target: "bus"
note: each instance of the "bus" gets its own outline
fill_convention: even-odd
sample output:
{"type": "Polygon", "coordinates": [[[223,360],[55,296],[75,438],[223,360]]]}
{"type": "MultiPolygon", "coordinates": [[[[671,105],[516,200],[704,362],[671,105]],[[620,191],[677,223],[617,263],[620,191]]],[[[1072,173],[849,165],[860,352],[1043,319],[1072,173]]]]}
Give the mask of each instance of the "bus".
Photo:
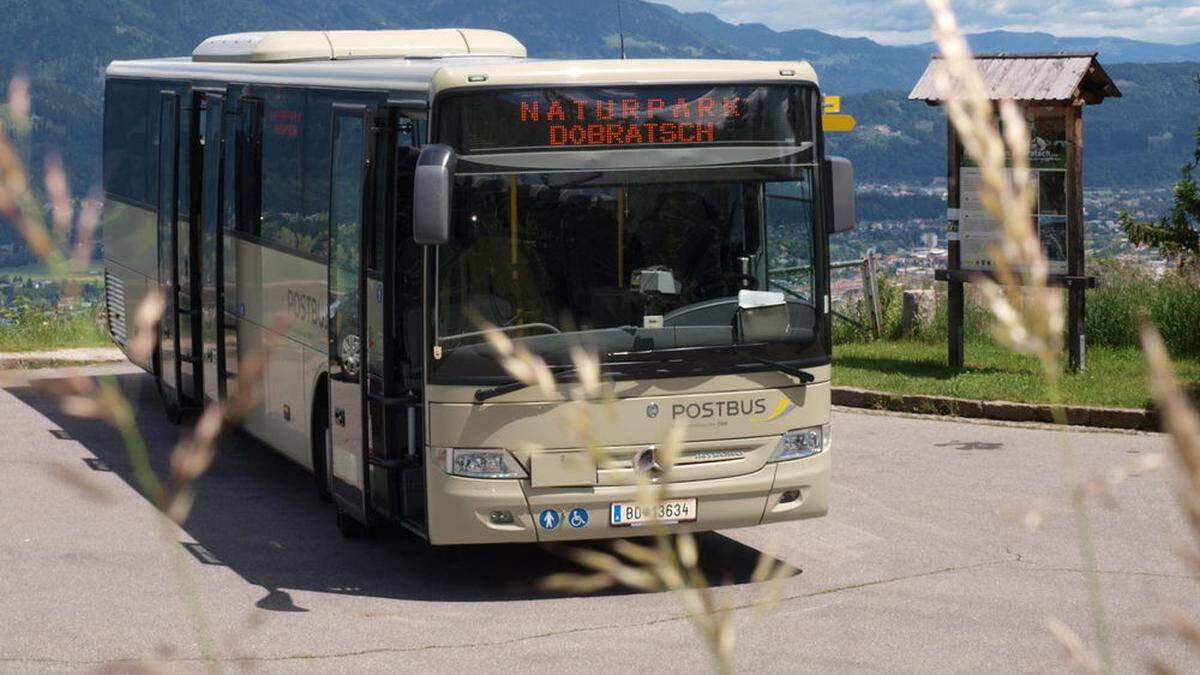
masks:
{"type": "Polygon", "coordinates": [[[260,396],[240,427],[313,473],[318,498],[334,502],[337,526],[349,537],[388,521],[412,530],[436,545],[629,537],[651,522],[673,532],[711,530],[824,516],[830,492],[831,326],[828,234],[853,227],[853,170],[847,160],[825,156],[821,96],[815,72],[807,63],[671,59],[541,60],[510,35],[484,29],[423,30],[257,32],[210,37],[186,57],[115,61],[106,69],[103,156],[107,327],[113,341],[155,379],[168,416],[176,423],[231,393],[248,354],[263,353],[260,396]],[[604,453],[589,452],[570,426],[567,398],[513,380],[487,341],[488,326],[543,360],[560,383],[577,380],[571,354],[582,348],[595,355],[609,395],[592,440],[604,453]],[[152,356],[129,353],[137,305],[154,292],[167,298],[152,356]],[[660,444],[679,424],[686,425],[681,453],[660,487],[663,503],[642,509],[638,481],[663,479],[660,444]]]}

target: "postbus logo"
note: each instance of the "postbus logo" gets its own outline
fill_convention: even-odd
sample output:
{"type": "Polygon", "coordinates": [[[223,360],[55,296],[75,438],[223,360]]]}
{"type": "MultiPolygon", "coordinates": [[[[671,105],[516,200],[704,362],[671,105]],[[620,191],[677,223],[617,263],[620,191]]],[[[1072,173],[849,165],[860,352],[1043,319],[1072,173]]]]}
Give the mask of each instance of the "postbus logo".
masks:
{"type": "Polygon", "coordinates": [[[672,420],[684,417],[691,420],[697,420],[738,417],[754,415],[764,415],[768,410],[765,398],[752,398],[750,399],[736,399],[690,403],[676,403],[672,405],[671,412],[672,420]]]}
{"type": "MultiPolygon", "coordinates": [[[[795,404],[787,398],[782,398],[774,406],[769,406],[766,398],[735,399],[690,403],[675,403],[671,405],[671,419],[707,420],[737,418],[742,417],[751,422],[770,422],[780,418],[794,408],[795,404]]],[[[656,403],[651,403],[646,410],[647,417],[652,419],[657,417],[661,411],[660,406],[656,403]]]]}

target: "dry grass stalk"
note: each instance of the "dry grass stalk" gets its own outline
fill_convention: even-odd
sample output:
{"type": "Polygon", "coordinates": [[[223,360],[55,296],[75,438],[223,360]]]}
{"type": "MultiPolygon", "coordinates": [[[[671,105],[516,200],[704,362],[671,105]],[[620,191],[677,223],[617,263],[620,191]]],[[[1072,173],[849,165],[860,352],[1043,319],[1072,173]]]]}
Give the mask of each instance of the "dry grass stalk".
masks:
{"type": "MultiPolygon", "coordinates": [[[[1048,388],[1056,421],[1066,423],[1060,392],[1064,321],[1061,294],[1048,287],[1049,266],[1031,218],[1033,196],[1029,167],[1029,132],[1020,108],[1010,100],[995,105],[947,0],[926,0],[933,19],[933,30],[942,58],[935,83],[964,152],[981,168],[981,203],[999,226],[1000,238],[988,248],[996,280],[980,279],[978,285],[996,322],[996,338],[1018,352],[1032,355],[1039,359],[1048,388]]],[[[1076,528],[1076,541],[1084,568],[1100,670],[1112,672],[1110,639],[1087,504],[1088,497],[1097,492],[1104,494],[1110,481],[1087,481],[1080,474],[1073,449],[1064,435],[1061,457],[1076,528]]]]}
{"type": "MultiPolygon", "coordinates": [[[[544,578],[541,584],[545,589],[578,593],[592,593],[616,587],[624,587],[646,592],[675,591],[705,644],[718,672],[733,672],[732,659],[735,640],[731,613],[720,605],[700,564],[699,548],[692,533],[668,534],[665,525],[652,525],[646,528],[653,536],[653,544],[645,545],[626,540],[613,541],[611,553],[585,548],[568,549],[566,556],[589,571],[582,573],[557,573],[544,578]]],[[[489,324],[480,324],[498,362],[513,379],[538,389],[549,399],[562,398],[570,428],[583,446],[601,465],[614,459],[597,440],[595,414],[608,414],[610,423],[617,421],[613,403],[613,388],[602,380],[598,357],[581,348],[572,349],[569,374],[574,386],[561,385],[546,362],[489,324]]],[[[686,426],[677,422],[657,449],[662,472],[656,478],[638,475],[638,501],[649,511],[666,496],[666,487],[683,446],[686,426]]],[[[760,556],[751,581],[768,584],[767,593],[758,606],[768,611],[778,603],[778,582],[795,574],[795,569],[773,557],[778,548],[770,548],[760,556]]]]}
{"type": "MultiPolygon", "coordinates": [[[[1176,492],[1191,531],[1190,543],[1180,546],[1179,555],[1192,571],[1194,577],[1200,580],[1200,414],[1193,407],[1187,395],[1178,384],[1166,346],[1157,330],[1150,326],[1144,326],[1141,333],[1141,341],[1149,369],[1149,387],[1161,412],[1162,425],[1169,438],[1174,464],[1177,468],[1176,492]]],[[[1200,622],[1176,608],[1170,607],[1165,610],[1165,630],[1184,642],[1195,652],[1200,653],[1200,622]]],[[[1146,665],[1155,672],[1171,672],[1171,668],[1159,659],[1149,658],[1146,665]]]]}
{"type": "MultiPolygon", "coordinates": [[[[60,408],[69,415],[105,422],[120,432],[139,486],[161,512],[160,529],[172,559],[180,601],[191,619],[202,656],[210,670],[220,671],[215,641],[187,562],[176,542],[171,523],[182,523],[192,502],[191,486],[212,465],[223,425],[246,414],[258,400],[258,390],[268,345],[241,361],[235,391],[225,400],[207,407],[191,435],[179,442],[170,457],[170,481],[165,486],[153,469],[144,437],[140,433],[131,404],[113,379],[72,376],[56,380],[37,380],[38,387],[59,398],[60,408]]],[[[11,80],[7,108],[8,129],[0,121],[0,215],[13,224],[34,254],[53,275],[65,275],[73,269],[84,269],[91,260],[102,203],[95,193],[76,208],[61,160],[52,156],[45,164],[44,189],[51,206],[50,226],[31,187],[27,169],[8,134],[24,139],[31,128],[29,82],[24,77],[11,80]]],[[[135,359],[148,360],[158,340],[158,325],[166,304],[160,293],[152,293],[136,308],[134,334],[128,348],[135,359]]],[[[104,499],[106,492],[57,464],[50,471],[62,481],[90,499],[104,499]]],[[[286,327],[276,320],[271,327],[278,332],[286,327]]],[[[73,284],[68,286],[68,294],[75,291],[73,284]]]]}
{"type": "Polygon", "coordinates": [[[1089,675],[1102,672],[1100,666],[1086,648],[1077,634],[1065,624],[1056,618],[1048,618],[1045,623],[1047,629],[1055,638],[1064,652],[1065,659],[1070,666],[1072,670],[1089,675]]]}

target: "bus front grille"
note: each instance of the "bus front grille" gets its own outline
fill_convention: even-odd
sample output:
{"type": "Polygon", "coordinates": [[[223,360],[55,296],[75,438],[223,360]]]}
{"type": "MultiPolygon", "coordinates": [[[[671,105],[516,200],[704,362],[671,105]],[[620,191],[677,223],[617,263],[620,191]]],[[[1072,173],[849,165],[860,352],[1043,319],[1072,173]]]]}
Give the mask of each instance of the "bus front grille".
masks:
{"type": "Polygon", "coordinates": [[[117,276],[106,270],[105,275],[105,286],[106,318],[108,331],[113,340],[122,346],[127,345],[127,334],[125,288],[123,281],[117,276]]]}

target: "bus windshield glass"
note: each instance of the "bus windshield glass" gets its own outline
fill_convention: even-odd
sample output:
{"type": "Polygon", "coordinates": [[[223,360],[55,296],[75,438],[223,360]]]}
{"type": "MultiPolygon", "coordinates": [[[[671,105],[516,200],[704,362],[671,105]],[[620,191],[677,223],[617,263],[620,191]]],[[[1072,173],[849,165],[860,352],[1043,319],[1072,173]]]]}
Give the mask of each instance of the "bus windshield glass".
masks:
{"type": "Polygon", "coordinates": [[[828,362],[822,325],[824,238],[816,198],[810,90],[780,87],[692,88],[623,91],[593,90],[585,101],[581,91],[511,92],[459,98],[444,103],[438,114],[441,141],[452,140],[460,154],[454,192],[451,241],[436,250],[436,291],[431,295],[434,338],[431,382],[496,384],[507,379],[482,331],[493,326],[567,375],[573,349],[582,348],[599,355],[607,373],[617,376],[676,376],[763,366],[764,361],[797,364],[828,362]],[[518,121],[506,135],[487,120],[514,117],[518,121]],[[770,330],[748,329],[749,318],[769,315],[770,330]],[[608,115],[610,104],[617,121],[605,120],[601,139],[596,115],[608,115]],[[682,126],[685,107],[693,125],[712,123],[713,130],[682,126]],[[546,118],[555,102],[561,102],[563,120],[546,118]],[[751,305],[766,302],[774,312],[750,312],[751,305]],[[537,109],[538,124],[518,126],[537,109]],[[721,114],[737,123],[721,132],[721,114]],[[629,134],[645,139],[631,148],[629,134]]]}

